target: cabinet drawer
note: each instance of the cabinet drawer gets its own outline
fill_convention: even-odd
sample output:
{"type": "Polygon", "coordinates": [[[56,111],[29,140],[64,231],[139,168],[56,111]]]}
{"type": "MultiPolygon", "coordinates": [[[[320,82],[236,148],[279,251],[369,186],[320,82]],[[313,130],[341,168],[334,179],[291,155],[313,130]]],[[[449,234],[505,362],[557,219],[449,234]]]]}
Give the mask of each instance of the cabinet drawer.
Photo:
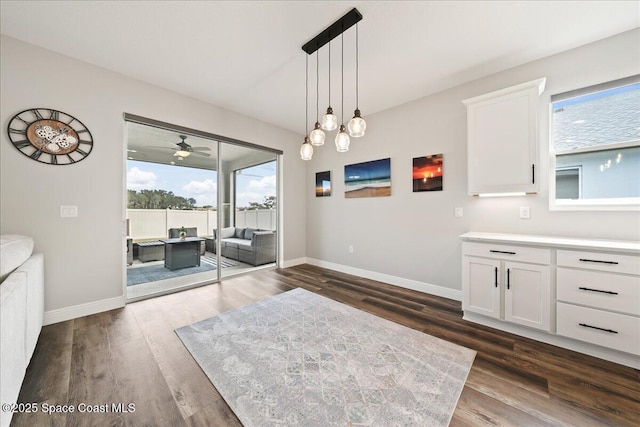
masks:
{"type": "Polygon", "coordinates": [[[557,272],[557,299],[567,302],[579,304],[601,309],[610,310],[640,316],[640,277],[620,275],[610,273],[571,269],[558,267],[557,272]]]}
{"type": "Polygon", "coordinates": [[[620,273],[633,274],[640,275],[640,256],[606,253],[588,252],[561,250],[557,250],[557,262],[558,266],[572,267],[596,270],[620,273]]]}
{"type": "Polygon", "coordinates": [[[581,307],[557,302],[557,334],[579,340],[634,354],[640,354],[640,318],[626,315],[608,312],[591,308],[581,307]]]}
{"type": "Polygon", "coordinates": [[[536,248],[498,244],[490,244],[471,242],[463,242],[463,254],[466,255],[483,257],[487,258],[500,259],[512,261],[533,263],[546,265],[550,265],[551,253],[549,249],[536,248]]]}

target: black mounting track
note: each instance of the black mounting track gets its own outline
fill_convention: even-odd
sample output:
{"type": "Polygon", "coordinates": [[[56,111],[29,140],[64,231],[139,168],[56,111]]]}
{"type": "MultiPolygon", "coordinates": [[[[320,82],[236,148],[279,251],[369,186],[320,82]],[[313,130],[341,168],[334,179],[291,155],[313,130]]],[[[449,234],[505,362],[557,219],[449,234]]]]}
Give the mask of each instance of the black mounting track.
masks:
{"type": "Polygon", "coordinates": [[[361,13],[355,8],[354,8],[347,13],[324,30],[308,42],[301,47],[308,55],[310,55],[315,52],[358,22],[363,18],[361,13]]]}

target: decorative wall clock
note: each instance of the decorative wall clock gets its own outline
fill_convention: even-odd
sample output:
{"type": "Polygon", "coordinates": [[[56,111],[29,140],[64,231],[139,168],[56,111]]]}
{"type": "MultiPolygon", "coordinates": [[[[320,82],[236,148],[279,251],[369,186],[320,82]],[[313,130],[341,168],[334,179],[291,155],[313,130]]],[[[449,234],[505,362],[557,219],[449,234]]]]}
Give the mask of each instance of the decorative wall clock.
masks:
{"type": "Polygon", "coordinates": [[[47,164],[58,165],[67,165],[77,163],[89,155],[93,147],[93,141],[91,133],[85,125],[73,116],[53,109],[45,108],[32,108],[16,114],[10,121],[7,129],[9,138],[14,146],[23,154],[34,160],[47,164]]]}

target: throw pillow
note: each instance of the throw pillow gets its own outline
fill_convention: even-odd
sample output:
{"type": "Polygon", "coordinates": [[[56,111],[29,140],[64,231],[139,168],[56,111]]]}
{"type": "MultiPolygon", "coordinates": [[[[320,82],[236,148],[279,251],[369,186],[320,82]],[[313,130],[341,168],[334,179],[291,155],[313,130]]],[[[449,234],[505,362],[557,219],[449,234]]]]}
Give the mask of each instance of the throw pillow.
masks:
{"type": "Polygon", "coordinates": [[[249,240],[251,240],[253,236],[253,235],[256,230],[252,228],[247,228],[245,231],[244,235],[244,239],[249,240]]]}
{"type": "Polygon", "coordinates": [[[245,228],[236,228],[235,231],[235,238],[243,239],[244,237],[245,228]]]}

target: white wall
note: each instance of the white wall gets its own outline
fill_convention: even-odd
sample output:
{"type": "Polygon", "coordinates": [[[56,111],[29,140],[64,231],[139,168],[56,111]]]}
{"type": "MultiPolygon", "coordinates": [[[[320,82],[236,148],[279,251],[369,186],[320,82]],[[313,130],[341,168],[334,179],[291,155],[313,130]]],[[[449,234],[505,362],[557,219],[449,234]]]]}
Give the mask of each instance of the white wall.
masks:
{"type": "Polygon", "coordinates": [[[35,237],[35,250],[45,254],[46,300],[45,310],[60,320],[71,315],[93,310],[99,306],[105,309],[123,301],[124,159],[124,112],[230,137],[284,151],[284,260],[300,259],[305,254],[305,234],[298,231],[305,228],[304,181],[296,178],[304,176],[305,166],[298,154],[300,136],[293,133],[163,89],[2,35],[0,42],[0,78],[2,131],[0,139],[0,232],[24,234],[35,237]],[[33,107],[49,107],[71,114],[83,122],[92,132],[95,145],[89,157],[74,166],[52,166],[36,162],[19,153],[8,140],[5,130],[13,114],[33,107]],[[79,218],[59,218],[59,205],[78,205],[79,218]]]}
{"type": "Polygon", "coordinates": [[[640,73],[640,29],[626,33],[493,75],[369,116],[364,105],[360,106],[368,124],[366,137],[352,140],[350,152],[343,154],[336,153],[333,143],[316,150],[307,172],[306,186],[307,208],[307,257],[319,264],[432,291],[431,285],[442,287],[440,294],[457,297],[461,288],[461,246],[458,236],[468,231],[477,231],[556,235],[576,237],[629,240],[640,240],[640,217],[638,212],[549,212],[548,108],[550,95],[640,73]],[[540,192],[536,195],[512,198],[479,198],[466,195],[466,110],[461,100],[547,76],[546,91],[541,95],[540,120],[540,192]],[[344,199],[344,165],[391,157],[392,195],[384,198],[344,199]],[[413,157],[444,153],[444,191],[413,193],[411,171],[413,157]],[[332,171],[332,197],[315,198],[315,172],[332,171]],[[531,220],[519,219],[519,206],[531,206],[531,220]],[[454,218],[454,207],[464,207],[464,218],[454,218]],[[354,245],[354,253],[348,253],[348,245],[354,245]]]}

